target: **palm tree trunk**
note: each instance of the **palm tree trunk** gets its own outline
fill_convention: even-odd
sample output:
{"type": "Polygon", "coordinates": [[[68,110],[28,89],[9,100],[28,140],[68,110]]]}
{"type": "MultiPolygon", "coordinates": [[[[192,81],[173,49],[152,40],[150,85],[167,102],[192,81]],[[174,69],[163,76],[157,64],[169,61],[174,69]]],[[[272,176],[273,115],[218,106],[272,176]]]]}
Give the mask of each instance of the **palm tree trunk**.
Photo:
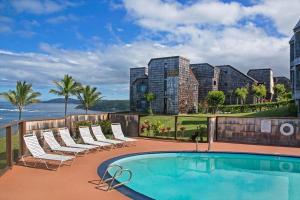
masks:
{"type": "Polygon", "coordinates": [[[22,109],[19,108],[19,120],[21,120],[22,114],[22,109]]]}
{"type": "Polygon", "coordinates": [[[86,114],[88,114],[88,108],[86,106],[85,112],[86,110],[86,114]]]}
{"type": "Polygon", "coordinates": [[[68,99],[66,97],[65,99],[65,117],[67,114],[67,103],[68,99]]]}

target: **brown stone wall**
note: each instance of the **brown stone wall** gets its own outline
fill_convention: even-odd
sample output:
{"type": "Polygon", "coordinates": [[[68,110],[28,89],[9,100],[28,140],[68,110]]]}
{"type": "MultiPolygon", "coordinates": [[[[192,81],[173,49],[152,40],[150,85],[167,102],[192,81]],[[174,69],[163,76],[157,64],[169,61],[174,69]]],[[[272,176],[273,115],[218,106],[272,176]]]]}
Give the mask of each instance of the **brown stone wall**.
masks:
{"type": "Polygon", "coordinates": [[[120,123],[124,134],[125,136],[129,136],[136,137],[138,136],[139,126],[139,116],[137,115],[118,114],[117,113],[115,114],[111,113],[113,114],[109,114],[109,120],[113,123],[120,123]]]}
{"type": "Polygon", "coordinates": [[[267,145],[286,146],[291,146],[300,147],[300,118],[245,118],[223,117],[217,117],[217,134],[216,139],[217,141],[232,142],[240,143],[257,144],[267,145]],[[294,133],[289,136],[282,135],[280,131],[280,126],[284,123],[288,123],[292,125],[294,129],[294,133]],[[262,120],[266,120],[271,122],[271,133],[266,133],[262,132],[261,127],[262,120]]]}

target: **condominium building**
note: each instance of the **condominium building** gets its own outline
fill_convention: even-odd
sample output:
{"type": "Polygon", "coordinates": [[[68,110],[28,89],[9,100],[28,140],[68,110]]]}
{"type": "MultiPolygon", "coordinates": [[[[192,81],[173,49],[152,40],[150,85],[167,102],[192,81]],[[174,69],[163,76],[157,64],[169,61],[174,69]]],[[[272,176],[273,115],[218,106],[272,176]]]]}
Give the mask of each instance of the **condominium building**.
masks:
{"type": "Polygon", "coordinates": [[[190,64],[189,59],[179,56],[173,56],[171,57],[153,58],[148,62],[148,67],[130,68],[130,105],[131,111],[138,112],[145,112],[149,106],[149,102],[146,101],[145,94],[149,92],[153,93],[156,98],[151,104],[152,108],[155,113],[172,114],[187,113],[197,111],[199,103],[205,102],[209,91],[214,91],[219,90],[224,92],[225,96],[225,104],[236,104],[238,98],[235,94],[235,89],[243,87],[248,88],[249,93],[245,102],[251,104],[256,102],[251,87],[256,84],[264,84],[267,88],[267,99],[272,101],[274,81],[273,73],[271,69],[250,69],[246,75],[234,67],[230,65],[213,66],[207,63],[190,64]]]}
{"type": "Polygon", "coordinates": [[[292,89],[293,97],[295,100],[296,104],[298,108],[298,112],[300,115],[300,19],[293,30],[294,32],[294,34],[289,43],[290,43],[290,67],[291,85],[292,89]]]}
{"type": "Polygon", "coordinates": [[[155,113],[172,114],[195,112],[198,108],[198,82],[189,66],[190,66],[190,61],[184,57],[174,56],[175,57],[152,58],[148,64],[148,73],[146,73],[146,68],[131,68],[130,75],[130,103],[132,111],[144,111],[148,103],[145,101],[144,94],[147,92],[152,92],[155,96],[155,100],[151,104],[152,108],[155,113]],[[139,88],[143,88],[143,90],[139,90],[139,88]]]}

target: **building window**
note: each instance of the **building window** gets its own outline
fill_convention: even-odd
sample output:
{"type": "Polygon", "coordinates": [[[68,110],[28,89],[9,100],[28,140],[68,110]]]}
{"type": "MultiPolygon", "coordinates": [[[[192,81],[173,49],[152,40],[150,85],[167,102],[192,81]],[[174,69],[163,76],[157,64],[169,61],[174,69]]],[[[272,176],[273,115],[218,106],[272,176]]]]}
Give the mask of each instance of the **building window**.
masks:
{"type": "Polygon", "coordinates": [[[294,43],[291,43],[290,46],[290,61],[293,61],[294,59],[294,43]]]}
{"type": "Polygon", "coordinates": [[[300,89],[300,65],[297,65],[296,68],[296,73],[294,78],[296,82],[296,89],[300,89]]]}
{"type": "Polygon", "coordinates": [[[215,80],[213,83],[215,86],[217,84],[215,80]]]}
{"type": "Polygon", "coordinates": [[[228,84],[226,83],[223,84],[226,86],[228,86],[228,84]]]}
{"type": "Polygon", "coordinates": [[[299,32],[295,34],[295,58],[296,58],[300,57],[300,32],[299,32]]]}
{"type": "Polygon", "coordinates": [[[164,77],[166,80],[168,72],[168,66],[166,62],[164,65],[164,77]]]}
{"type": "Polygon", "coordinates": [[[294,71],[291,71],[290,73],[291,83],[292,93],[294,93],[294,71]]]}
{"type": "Polygon", "coordinates": [[[140,93],[145,93],[147,90],[147,85],[143,84],[139,84],[138,86],[137,84],[137,92],[140,93]]]}

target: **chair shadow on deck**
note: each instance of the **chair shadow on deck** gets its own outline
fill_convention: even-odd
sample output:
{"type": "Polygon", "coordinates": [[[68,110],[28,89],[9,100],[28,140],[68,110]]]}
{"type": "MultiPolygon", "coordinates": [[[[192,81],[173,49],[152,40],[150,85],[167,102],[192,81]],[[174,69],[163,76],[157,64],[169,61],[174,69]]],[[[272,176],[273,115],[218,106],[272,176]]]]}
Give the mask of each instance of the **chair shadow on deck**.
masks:
{"type": "MultiPolygon", "coordinates": [[[[53,163],[48,161],[47,163],[48,167],[48,169],[45,164],[34,159],[27,160],[29,159],[27,158],[26,162],[26,166],[25,164],[21,159],[17,161],[17,165],[30,168],[39,169],[50,171],[56,171],[60,168],[59,165],[60,164],[53,163]]],[[[67,164],[63,164],[62,166],[61,164],[61,167],[65,165],[67,164]]]]}

